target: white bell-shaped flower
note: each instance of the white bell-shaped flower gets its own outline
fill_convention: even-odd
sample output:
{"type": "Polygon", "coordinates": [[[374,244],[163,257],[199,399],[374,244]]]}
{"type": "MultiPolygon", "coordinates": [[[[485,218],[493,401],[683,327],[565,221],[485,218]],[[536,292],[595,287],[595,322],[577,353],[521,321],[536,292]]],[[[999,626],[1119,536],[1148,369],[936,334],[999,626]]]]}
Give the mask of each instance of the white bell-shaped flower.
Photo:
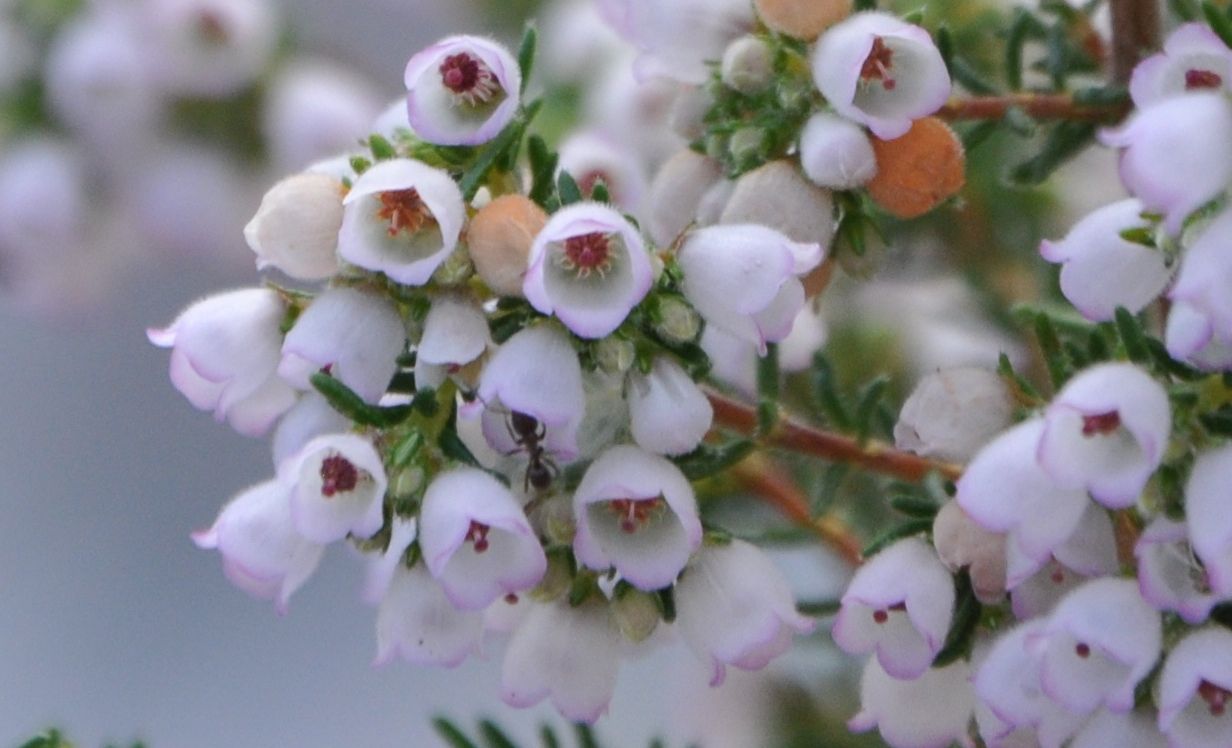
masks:
{"type": "Polygon", "coordinates": [[[941,507],[934,519],[932,530],[933,544],[942,563],[952,572],[967,568],[975,596],[982,602],[996,604],[1004,598],[1006,587],[1006,543],[1004,534],[990,532],[971,519],[953,499],[941,507]]]}
{"type": "Polygon", "coordinates": [[[1151,671],[1161,651],[1162,627],[1160,614],[1141,598],[1135,580],[1106,577],[1090,581],[1066,595],[1028,645],[1040,658],[1040,684],[1046,696],[1075,714],[1088,714],[1102,705],[1118,713],[1133,708],[1135,688],[1151,671]]]}
{"type": "Polygon", "coordinates": [[[689,149],[684,149],[674,155],[660,167],[651,184],[646,206],[646,226],[652,239],[660,246],[669,246],[697,219],[699,207],[704,196],[723,177],[721,165],[716,161],[689,149]]]}
{"type": "Polygon", "coordinates": [[[639,216],[648,185],[647,178],[637,154],[627,147],[597,131],[585,131],[572,135],[562,142],[559,148],[558,172],[566,172],[574,178],[584,197],[590,198],[596,185],[601,182],[606,186],[612,204],[622,211],[639,216]]]}
{"type": "Polygon", "coordinates": [[[614,331],[649,291],[654,275],[649,255],[638,232],[618,211],[600,204],[580,203],[563,208],[554,215],[536,237],[531,248],[523,288],[524,294],[534,307],[545,314],[554,314],[574,333],[585,338],[602,338],[614,331]]]}
{"type": "Polygon", "coordinates": [[[1172,276],[1161,251],[1125,240],[1119,235],[1124,230],[1145,226],[1142,203],[1136,199],[1130,198],[1099,208],[1079,221],[1062,240],[1055,242],[1046,240],[1041,243],[1040,253],[1047,261],[1062,264],[1060,283],[1063,294],[1088,320],[1103,322],[1113,319],[1118,305],[1136,314],[1161,294],[1172,276]]]}
{"type": "Polygon", "coordinates": [[[851,731],[861,732],[877,728],[882,738],[893,748],[946,748],[956,742],[965,744],[968,727],[975,707],[975,696],[970,683],[971,667],[967,662],[959,661],[940,669],[930,669],[914,680],[902,680],[889,675],[874,656],[867,661],[861,680],[861,710],[846,724],[851,731]]]}
{"type": "Polygon", "coordinates": [[[426,284],[437,268],[454,249],[466,217],[464,202],[458,186],[447,172],[410,159],[392,159],[377,163],[362,174],[355,182],[344,200],[344,213],[338,241],[339,254],[345,260],[365,269],[382,272],[393,280],[406,285],[418,286],[426,284]]]}
{"type": "MultiPolygon", "coordinates": [[[[1179,361],[1185,362],[1205,371],[1218,371],[1232,368],[1232,338],[1224,339],[1217,335],[1212,315],[1187,302],[1175,300],[1169,310],[1164,341],[1169,355],[1179,361]]],[[[1222,331],[1227,335],[1232,331],[1222,331]]]]}
{"type": "Polygon", "coordinates": [[[672,584],[702,540],[702,528],[692,487],[678,468],[664,458],[629,445],[617,445],[606,450],[590,465],[574,493],[573,506],[577,522],[574,550],[579,562],[593,569],[604,570],[614,567],[626,581],[643,590],[655,590],[672,584]]]}
{"type": "Polygon", "coordinates": [[[1096,501],[1112,509],[1126,508],[1134,504],[1150,476],[1160,464],[1171,432],[1171,408],[1164,388],[1139,367],[1128,363],[1110,363],[1089,368],[1071,379],[1055,397],[1046,412],[1037,454],[1040,465],[1061,487],[1087,490],[1096,501]]]}
{"type": "Polygon", "coordinates": [[[503,45],[483,37],[460,35],[448,37],[417,53],[408,61],[403,80],[408,90],[407,109],[411,127],[418,136],[436,145],[477,145],[494,139],[513,118],[519,106],[522,77],[517,62],[503,45]]]}
{"type": "Polygon", "coordinates": [[[573,608],[564,601],[534,605],[513,633],[506,650],[501,679],[501,697],[504,702],[518,708],[530,707],[548,697],[562,716],[573,721],[593,723],[606,711],[614,690],[620,659],[620,633],[610,618],[606,604],[594,601],[573,608]]]}
{"type": "Polygon", "coordinates": [[[349,534],[362,538],[369,538],[383,525],[382,510],[387,481],[382,459],[370,440],[355,434],[326,434],[312,440],[279,468],[279,479],[295,486],[291,498],[291,508],[296,530],[306,538],[320,544],[343,539],[349,534]]]}
{"type": "Polygon", "coordinates": [[[718,223],[738,225],[752,224],[770,228],[803,245],[819,245],[823,254],[827,252],[836,229],[832,193],[806,178],[794,161],[780,158],[739,176],[722,207],[718,223]]]}
{"type": "Polygon", "coordinates": [[[659,454],[678,455],[687,453],[696,448],[710,428],[713,420],[713,409],[705,395],[689,375],[670,357],[660,356],[654,359],[650,373],[630,372],[626,389],[630,420],[630,430],[635,442],[642,448],[659,454]]]}
{"type": "Polygon", "coordinates": [[[170,376],[174,385],[198,409],[211,410],[219,421],[228,420],[237,431],[254,436],[263,434],[279,416],[295,404],[295,392],[276,373],[282,339],[279,329],[287,309],[277,292],[270,289],[253,288],[218,294],[192,304],[167,328],[147,330],[148,339],[157,346],[171,348],[170,376]]]}
{"type": "Polygon", "coordinates": [[[865,12],[854,15],[830,28],[821,36],[812,52],[811,61],[814,83],[838,114],[868,127],[881,140],[892,140],[906,134],[914,120],[930,115],[942,106],[951,93],[951,82],[946,66],[937,48],[926,31],[887,13],[865,12]]]}
{"type": "Polygon", "coordinates": [[[278,367],[280,376],[298,389],[311,390],[310,376],[324,369],[370,404],[380,400],[397,368],[397,359],[405,344],[406,335],[401,317],[392,303],[382,296],[350,288],[342,287],[329,289],[313,300],[288,333],[282,346],[282,359],[278,367]]]}
{"type": "Polygon", "coordinates": [[[809,119],[801,133],[799,151],[801,166],[807,177],[819,186],[834,190],[851,190],[862,186],[875,176],[877,169],[876,157],[868,134],[858,125],[851,121],[827,112],[819,112],[809,119]]]}
{"type": "Polygon", "coordinates": [[[478,358],[486,350],[490,337],[487,321],[482,309],[471,299],[448,294],[435,297],[424,321],[423,333],[416,350],[415,380],[418,387],[438,387],[450,373],[478,358]]]}
{"type": "Polygon", "coordinates": [[[315,572],[325,546],[307,540],[297,533],[293,525],[290,502],[291,486],[277,480],[270,480],[243,491],[223,507],[213,525],[207,530],[193,534],[193,540],[199,548],[218,550],[222,558],[224,572],[232,583],[255,597],[263,599],[275,598],[278,612],[286,613],[289,597],[315,572]]]}
{"type": "Polygon", "coordinates": [[[798,277],[819,265],[824,255],[821,245],[796,243],[774,230],[758,225],[723,225],[704,228],[690,234],[678,252],[678,260],[684,276],[683,293],[706,321],[736,337],[757,346],[760,353],[765,354],[767,342],[781,342],[790,334],[796,316],[804,306],[804,289],[798,277]]]}
{"type": "Polygon", "coordinates": [[[1206,572],[1195,556],[1189,544],[1186,525],[1160,515],[1144,529],[1135,547],[1140,594],[1159,611],[1176,611],[1188,624],[1195,625],[1205,620],[1216,603],[1229,595],[1212,594],[1206,572]]]}
{"type": "MultiPolygon", "coordinates": [[[[1232,340],[1232,294],[1226,292],[1232,282],[1232,254],[1227,250],[1232,241],[1232,210],[1225,210],[1206,226],[1184,255],[1176,281],[1168,295],[1174,302],[1182,303],[1201,315],[1210,327],[1210,333],[1204,336],[1204,346],[1227,346],[1232,340]]],[[[1196,351],[1203,348],[1190,345],[1196,351]]]]}
{"type": "Polygon", "coordinates": [[[417,536],[417,523],[415,519],[395,515],[392,520],[389,540],[385,550],[379,554],[373,554],[367,561],[361,595],[364,602],[370,605],[379,605],[386,595],[399,568],[404,566],[404,555],[417,536]]]}
{"type": "Polygon", "coordinates": [[[786,578],[762,550],[745,541],[733,540],[729,543],[703,547],[676,584],[677,629],[689,648],[711,668],[711,686],[718,686],[724,681],[728,664],[746,670],[758,670],[789,649],[794,635],[811,633],[817,623],[796,610],[795,600],[786,578]]]}
{"type": "Polygon", "coordinates": [[[1012,589],[1011,595],[1012,609],[1016,617],[1023,620],[1047,613],[1068,593],[1092,578],[1115,575],[1119,568],[1115,532],[1107,511],[1095,504],[1089,503],[1075,530],[1042,564],[1033,559],[1016,557],[1011,553],[1007,564],[1012,571],[1009,575],[1012,589]]]}
{"type": "Polygon", "coordinates": [[[220,98],[232,96],[256,81],[274,54],[278,40],[278,25],[271,5],[264,0],[148,0],[141,7],[141,41],[148,55],[147,64],[162,88],[174,95],[220,98]]]}
{"type": "Polygon", "coordinates": [[[1139,111],[1120,129],[1101,132],[1101,141],[1107,146],[1124,149],[1120,160],[1120,175],[1123,183],[1143,204],[1146,209],[1164,213],[1166,230],[1175,235],[1179,234],[1185,220],[1192,212],[1223,192],[1232,180],[1232,103],[1221,93],[1192,93],[1163,100],[1139,111]]]}
{"type": "Polygon", "coordinates": [[[578,454],[577,435],[586,407],[581,368],[577,355],[565,334],[550,325],[537,325],[518,332],[498,348],[481,373],[478,388],[478,399],[484,406],[484,434],[492,448],[505,453],[516,451],[521,446],[510,432],[509,420],[517,413],[530,417],[542,425],[544,432],[542,441],[547,451],[563,460],[573,460],[578,454]]]}
{"type": "Polygon", "coordinates": [[[1199,630],[1183,639],[1168,655],[1160,678],[1158,727],[1169,737],[1169,744],[1175,748],[1219,748],[1227,745],[1232,731],[1232,662],[1232,632],[1217,627],[1199,630]]]}
{"type": "Polygon", "coordinates": [[[871,558],[859,568],[841,599],[842,604],[834,622],[832,633],[836,645],[850,654],[863,654],[875,651],[882,668],[894,678],[915,679],[926,671],[943,645],[952,620],[955,598],[953,579],[932,548],[919,539],[908,538],[897,542],[871,558]]]}
{"type": "Polygon", "coordinates": [[[1232,445],[1201,453],[1195,462],[1185,489],[1187,526],[1192,550],[1201,562],[1205,571],[1206,583],[1212,593],[1222,598],[1232,597],[1232,513],[1229,509],[1228,486],[1232,485],[1232,445]]]}
{"type": "Polygon", "coordinates": [[[663,77],[689,84],[703,84],[711,71],[708,62],[720,60],[729,43],[752,30],[757,23],[752,3],[747,0],[678,0],[668,3],[651,0],[600,0],[599,9],[602,16],[619,34],[639,48],[641,54],[634,65],[639,77],[663,77]]]}
{"type": "Polygon", "coordinates": [[[460,468],[437,476],[428,487],[422,502],[419,541],[428,569],[439,582],[452,603],[462,610],[481,610],[500,597],[526,590],[539,582],[547,568],[544,552],[521,506],[510,491],[489,474],[474,468],[460,468]]]}
{"type": "MultiPolygon", "coordinates": [[[[262,106],[262,129],[272,162],[280,170],[291,171],[336,154],[352,150],[374,131],[373,124],[383,103],[377,91],[368,79],[334,62],[320,58],[298,58],[287,61],[272,78],[262,106]]],[[[405,104],[399,101],[399,111],[405,117],[405,104]]]]}
{"type": "Polygon", "coordinates": [[[245,228],[244,235],[249,247],[256,255],[258,269],[273,267],[296,279],[311,281],[328,279],[339,271],[337,255],[338,233],[342,223],[344,187],[341,182],[323,174],[301,173],[284,179],[273,186],[265,195],[256,214],[245,228]]]}
{"type": "Polygon", "coordinates": [[[1130,94],[1137,108],[1146,107],[1162,99],[1178,96],[1190,91],[1212,90],[1228,92],[1232,83],[1232,52],[1209,26],[1199,23],[1187,23],[1176,28],[1165,41],[1163,51],[1143,60],[1135,66],[1129,85],[1130,94]]]}
{"type": "Polygon", "coordinates": [[[957,367],[931,373],[919,382],[904,404],[894,429],[895,442],[898,447],[926,457],[959,462],[969,461],[981,447],[1011,424],[1014,403],[1005,381],[996,372],[976,367],[957,367]]]}
{"type": "Polygon", "coordinates": [[[452,605],[437,582],[421,563],[409,569],[402,565],[397,566],[378,609],[376,623],[377,653],[374,664],[383,665],[399,657],[413,664],[456,667],[469,655],[479,651],[483,633],[483,614],[476,611],[459,611],[452,605]]]}

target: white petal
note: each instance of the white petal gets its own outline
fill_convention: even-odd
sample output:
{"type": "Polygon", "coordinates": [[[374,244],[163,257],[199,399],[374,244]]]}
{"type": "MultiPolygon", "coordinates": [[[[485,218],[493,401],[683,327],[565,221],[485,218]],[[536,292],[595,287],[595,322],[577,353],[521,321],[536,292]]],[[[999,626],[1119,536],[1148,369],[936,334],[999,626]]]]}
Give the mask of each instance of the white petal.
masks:
{"type": "Polygon", "coordinates": [[[800,149],[801,166],[810,180],[823,187],[836,190],[849,190],[865,185],[877,172],[876,158],[869,137],[862,128],[850,121],[829,113],[821,112],[812,116],[806,124],[801,134],[800,149]]]}
{"type": "Polygon", "coordinates": [[[399,565],[378,610],[376,626],[378,651],[375,664],[384,664],[399,656],[413,664],[454,667],[478,649],[482,635],[482,614],[478,612],[464,612],[456,610],[421,563],[410,570],[399,565]]]}
{"type": "Polygon", "coordinates": [[[417,359],[429,364],[466,364],[478,357],[485,350],[489,337],[489,329],[482,310],[473,302],[449,295],[443,295],[435,298],[424,322],[423,336],[417,348],[417,359]]]}
{"type": "Polygon", "coordinates": [[[296,529],[307,538],[316,542],[327,543],[340,540],[350,534],[363,538],[372,536],[382,525],[382,505],[387,483],[382,458],[369,439],[353,434],[327,434],[311,440],[294,456],[286,461],[280,471],[280,478],[295,485],[291,500],[291,509],[296,529]]]}
{"type": "Polygon", "coordinates": [[[660,356],[653,363],[651,372],[645,376],[636,372],[630,375],[627,393],[630,416],[630,429],[636,443],[643,448],[660,454],[677,455],[689,452],[696,448],[710,428],[713,418],[713,410],[707,398],[694,381],[681,367],[668,357],[660,356]]]}
{"type": "Polygon", "coordinates": [[[847,724],[850,730],[861,731],[877,727],[883,739],[894,748],[945,748],[956,742],[964,742],[976,699],[969,681],[971,673],[969,665],[963,661],[938,669],[931,669],[915,680],[900,680],[889,675],[880,666],[875,658],[870,658],[865,667],[861,681],[861,711],[847,724]]]}
{"type": "Polygon", "coordinates": [[[1232,512],[1228,511],[1228,486],[1232,484],[1232,446],[1226,446],[1200,454],[1195,462],[1185,489],[1187,526],[1193,551],[1203,563],[1212,592],[1222,597],[1232,595],[1232,512]]]}

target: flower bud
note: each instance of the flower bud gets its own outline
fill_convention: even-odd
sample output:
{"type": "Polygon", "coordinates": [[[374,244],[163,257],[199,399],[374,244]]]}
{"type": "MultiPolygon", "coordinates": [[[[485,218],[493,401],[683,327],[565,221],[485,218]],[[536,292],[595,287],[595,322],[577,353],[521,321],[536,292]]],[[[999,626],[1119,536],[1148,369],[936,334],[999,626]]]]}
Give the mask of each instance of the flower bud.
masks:
{"type": "Polygon", "coordinates": [[[974,367],[962,367],[938,371],[925,377],[917,386],[904,405],[894,432],[897,447],[928,457],[959,462],[969,461],[981,447],[1010,425],[1013,411],[1012,398],[1002,378],[994,372],[974,367]]]}
{"type": "Polygon", "coordinates": [[[547,216],[541,208],[532,201],[522,195],[504,195],[494,200],[483,208],[472,218],[467,234],[470,255],[477,273],[494,292],[504,296],[522,296],[522,284],[531,245],[535,237],[547,222],[547,216]]]}
{"type": "Polygon", "coordinates": [[[652,238],[661,246],[670,245],[696,218],[703,198],[711,187],[723,179],[720,163],[688,149],[684,149],[673,156],[660,168],[651,185],[646,207],[646,224],[652,238]]]}
{"type": "Polygon", "coordinates": [[[621,585],[614,596],[611,608],[615,624],[625,638],[635,644],[644,641],[653,633],[660,619],[660,612],[652,595],[630,586],[621,585]]]}
{"type": "Polygon", "coordinates": [[[960,191],[965,183],[965,156],[961,143],[953,131],[942,121],[933,116],[916,121],[905,135],[893,140],[873,139],[873,149],[876,155],[877,172],[867,185],[871,198],[882,208],[896,217],[907,219],[921,216],[960,191]]]}
{"type": "Polygon", "coordinates": [[[699,314],[690,306],[682,300],[670,297],[661,298],[658,309],[659,319],[655,326],[656,332],[671,342],[688,343],[694,342],[700,332],[701,322],[699,314]]]}
{"type": "Polygon", "coordinates": [[[734,41],[726,48],[721,61],[720,74],[722,82],[727,86],[741,93],[752,94],[763,90],[773,78],[773,70],[771,53],[766,43],[752,36],[745,36],[734,41]]]}
{"type": "Polygon", "coordinates": [[[869,137],[863,129],[852,121],[827,113],[818,113],[809,119],[802,133],[799,150],[802,169],[811,181],[823,187],[839,190],[853,189],[866,183],[876,174],[876,157],[869,137]]]}
{"type": "Polygon", "coordinates": [[[301,173],[280,181],[266,193],[256,214],[246,226],[244,232],[246,241],[257,257],[257,268],[274,267],[299,280],[324,280],[338,271],[336,251],[343,214],[343,185],[335,179],[321,174],[301,173]]]}
{"type": "Polygon", "coordinates": [[[853,7],[852,0],[755,0],[755,6],[762,21],[772,30],[807,41],[813,41],[826,29],[851,14],[853,7]]]}
{"type": "Polygon", "coordinates": [[[834,232],[833,206],[830,192],[807,180],[790,161],[781,160],[769,163],[740,177],[720,219],[721,224],[759,224],[779,231],[794,241],[819,244],[824,251],[829,245],[834,232]]]}
{"type": "Polygon", "coordinates": [[[635,346],[628,340],[621,338],[610,336],[600,340],[596,346],[596,357],[599,367],[610,374],[621,374],[627,371],[632,365],[636,353],[635,346]]]}

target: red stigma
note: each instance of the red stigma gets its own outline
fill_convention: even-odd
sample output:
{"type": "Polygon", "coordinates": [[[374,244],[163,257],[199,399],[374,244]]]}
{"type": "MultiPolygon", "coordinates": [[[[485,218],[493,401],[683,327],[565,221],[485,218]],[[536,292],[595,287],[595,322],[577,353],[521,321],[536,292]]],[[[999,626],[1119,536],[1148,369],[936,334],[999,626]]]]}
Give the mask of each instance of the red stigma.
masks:
{"type": "Polygon", "coordinates": [[[609,268],[611,263],[610,241],[609,236],[601,232],[593,232],[587,234],[571,237],[564,241],[564,259],[570,269],[576,269],[580,276],[584,277],[593,271],[604,272],[609,268]]]}
{"type": "Polygon", "coordinates": [[[439,68],[443,84],[451,91],[456,94],[468,93],[476,84],[480,76],[480,62],[466,52],[447,56],[439,68]]]}
{"type": "Polygon", "coordinates": [[[1210,714],[1217,717],[1225,713],[1229,699],[1232,695],[1230,691],[1206,680],[1202,680],[1197,690],[1197,695],[1207,703],[1210,714]]]}
{"type": "Polygon", "coordinates": [[[1193,69],[1185,71],[1185,86],[1186,90],[1204,89],[1216,89],[1222,87],[1222,80],[1221,76],[1214,72],[1206,70],[1193,69]]]}
{"type": "Polygon", "coordinates": [[[875,35],[872,47],[861,68],[860,79],[865,82],[879,80],[886,91],[894,90],[896,82],[891,73],[893,66],[893,50],[886,45],[882,37],[875,35]]]}
{"type": "Polygon", "coordinates": [[[219,15],[209,11],[203,11],[197,16],[196,30],[201,39],[208,43],[220,45],[225,44],[229,39],[228,29],[219,15]]]}
{"type": "Polygon", "coordinates": [[[508,593],[510,594],[505,595],[503,599],[508,604],[513,605],[518,603],[519,599],[517,595],[513,593],[508,593]]]}
{"type": "Polygon", "coordinates": [[[1104,413],[1092,415],[1083,417],[1082,435],[1086,437],[1091,437],[1097,435],[1106,435],[1114,432],[1121,426],[1121,420],[1118,412],[1115,410],[1104,413]]]}
{"type": "Polygon", "coordinates": [[[464,541],[472,542],[476,553],[483,553],[489,548],[490,544],[488,537],[490,527],[472,520],[464,541]]]}
{"type": "Polygon", "coordinates": [[[354,465],[343,457],[338,455],[333,455],[323,460],[320,470],[320,476],[322,481],[321,494],[329,499],[339,492],[348,492],[356,488],[359,478],[358,471],[354,465]]]}
{"type": "Polygon", "coordinates": [[[1091,651],[1089,646],[1085,643],[1078,643],[1075,647],[1075,652],[1079,658],[1086,659],[1090,656],[1091,651]]]}
{"type": "Polygon", "coordinates": [[[434,219],[415,188],[380,193],[378,197],[381,206],[377,212],[378,219],[389,223],[388,233],[392,238],[404,230],[412,234],[420,230],[425,224],[434,219]]]}
{"type": "Polygon", "coordinates": [[[888,612],[884,610],[877,610],[873,612],[873,619],[875,623],[880,624],[884,624],[888,619],[888,612]]]}

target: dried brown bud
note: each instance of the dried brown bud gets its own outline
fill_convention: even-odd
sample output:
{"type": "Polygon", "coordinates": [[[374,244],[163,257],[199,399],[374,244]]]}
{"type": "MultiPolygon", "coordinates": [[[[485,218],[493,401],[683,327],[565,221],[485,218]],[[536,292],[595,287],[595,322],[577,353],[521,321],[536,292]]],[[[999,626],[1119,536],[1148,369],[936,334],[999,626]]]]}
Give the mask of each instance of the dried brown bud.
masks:
{"type": "Polygon", "coordinates": [[[813,41],[826,29],[851,14],[853,7],[853,0],[756,0],[755,4],[760,17],[768,27],[775,31],[807,41],[813,41]]]}
{"type": "Polygon", "coordinates": [[[877,163],[877,173],[867,185],[870,196],[884,210],[900,218],[915,218],[928,212],[945,200],[959,192],[965,184],[965,157],[961,141],[944,122],[934,117],[916,120],[909,132],[896,140],[884,141],[876,138],[872,140],[877,163]]]}
{"type": "Polygon", "coordinates": [[[503,296],[521,296],[523,279],[532,242],[547,221],[547,214],[530,199],[520,195],[504,195],[487,204],[472,218],[467,233],[468,249],[476,271],[492,291],[503,296]]]}

